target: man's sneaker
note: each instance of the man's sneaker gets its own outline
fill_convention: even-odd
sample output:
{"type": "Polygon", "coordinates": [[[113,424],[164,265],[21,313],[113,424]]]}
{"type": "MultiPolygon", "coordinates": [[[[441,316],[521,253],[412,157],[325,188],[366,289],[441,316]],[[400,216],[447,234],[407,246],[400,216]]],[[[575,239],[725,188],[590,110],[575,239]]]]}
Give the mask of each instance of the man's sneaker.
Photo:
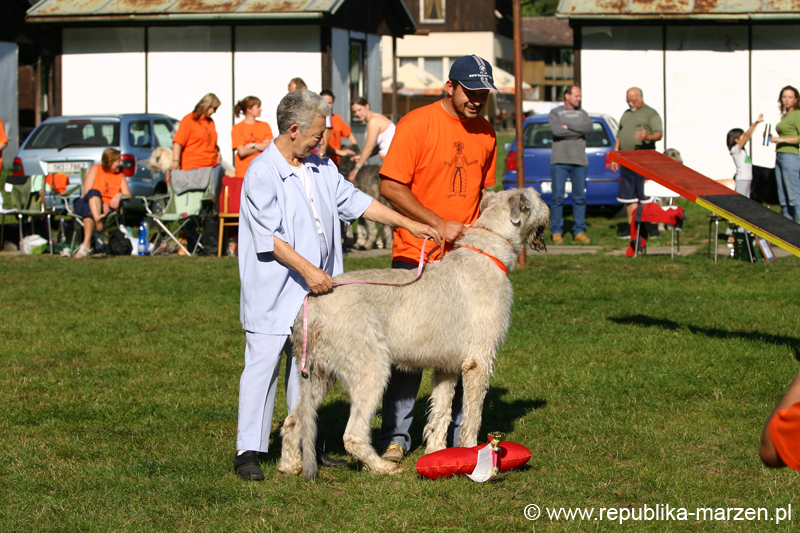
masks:
{"type": "Polygon", "coordinates": [[[264,481],[264,474],[260,467],[257,452],[253,451],[247,451],[236,456],[233,461],[234,469],[237,475],[244,480],[249,481],[264,481]]]}
{"type": "Polygon", "coordinates": [[[73,256],[75,258],[84,258],[92,254],[92,250],[88,247],[81,244],[76,252],[73,256]]]}
{"type": "Polygon", "coordinates": [[[563,242],[563,238],[561,234],[552,234],[552,240],[554,244],[562,244],[563,242]]]}
{"type": "Polygon", "coordinates": [[[403,459],[404,455],[403,449],[401,445],[396,443],[394,444],[390,444],[382,453],[381,457],[385,460],[393,462],[398,463],[403,459]]]}
{"type": "Polygon", "coordinates": [[[581,232],[574,236],[574,241],[580,244],[587,244],[591,242],[591,239],[583,232],[581,232]]]}

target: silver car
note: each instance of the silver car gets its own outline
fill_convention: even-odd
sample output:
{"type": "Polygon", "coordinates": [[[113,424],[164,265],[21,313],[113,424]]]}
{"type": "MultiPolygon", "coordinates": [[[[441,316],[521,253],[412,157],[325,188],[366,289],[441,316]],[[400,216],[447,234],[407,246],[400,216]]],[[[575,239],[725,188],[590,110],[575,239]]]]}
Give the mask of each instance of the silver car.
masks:
{"type": "MultiPolygon", "coordinates": [[[[151,171],[146,162],[156,147],[172,148],[172,138],[179,122],[171,117],[159,114],[122,114],[117,115],[65,116],[49,118],[40,124],[26,139],[19,149],[13,165],[13,174],[25,176],[58,172],[69,175],[69,188],[81,184],[81,176],[94,164],[100,164],[103,151],[110,147],[121,151],[122,171],[127,179],[133,199],[139,196],[150,196],[167,192],[165,176],[161,171],[151,171]]],[[[133,200],[126,207],[143,209],[141,201],[133,200]]],[[[80,196],[80,189],[72,195],[76,198],[80,196]]]]}

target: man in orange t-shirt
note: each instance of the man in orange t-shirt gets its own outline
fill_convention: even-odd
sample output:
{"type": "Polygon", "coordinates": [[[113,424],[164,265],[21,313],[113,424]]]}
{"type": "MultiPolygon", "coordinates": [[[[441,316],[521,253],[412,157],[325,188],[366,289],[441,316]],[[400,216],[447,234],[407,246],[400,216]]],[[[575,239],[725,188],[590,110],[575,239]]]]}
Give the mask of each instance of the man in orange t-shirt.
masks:
{"type": "Polygon", "coordinates": [[[765,465],[772,468],[779,468],[787,466],[794,470],[800,470],[800,372],[778,404],[764,427],[760,449],[760,457],[765,465]]]}
{"type": "MultiPolygon", "coordinates": [[[[447,250],[464,233],[466,226],[477,220],[483,189],[495,185],[496,135],[494,129],[480,114],[487,101],[490,90],[494,90],[491,65],[480,57],[474,55],[461,57],[453,63],[445,87],[447,94],[445,99],[410,112],[398,124],[391,146],[381,169],[381,194],[401,213],[445,233],[447,250]]],[[[384,459],[399,462],[410,449],[410,434],[414,405],[421,379],[421,373],[406,373],[394,368],[383,401],[383,420],[378,444],[384,459]]],[[[398,227],[394,232],[392,268],[417,269],[423,240],[398,227]]],[[[453,402],[453,420],[448,431],[448,446],[457,444],[460,432],[462,388],[460,379],[453,402]]]]}
{"type": "Polygon", "coordinates": [[[8,141],[3,125],[2,120],[0,120],[0,168],[2,168],[2,155],[3,151],[7,145],[8,141]]]}
{"type": "MultiPolygon", "coordinates": [[[[355,155],[354,151],[346,149],[342,151],[342,139],[347,138],[351,145],[357,145],[357,141],[349,125],[343,119],[340,115],[331,113],[331,132],[328,144],[327,154],[330,158],[338,167],[340,163],[340,157],[347,155],[355,155]]],[[[335,100],[335,97],[331,91],[327,89],[323,89],[320,94],[332,107],[335,100]]]]}

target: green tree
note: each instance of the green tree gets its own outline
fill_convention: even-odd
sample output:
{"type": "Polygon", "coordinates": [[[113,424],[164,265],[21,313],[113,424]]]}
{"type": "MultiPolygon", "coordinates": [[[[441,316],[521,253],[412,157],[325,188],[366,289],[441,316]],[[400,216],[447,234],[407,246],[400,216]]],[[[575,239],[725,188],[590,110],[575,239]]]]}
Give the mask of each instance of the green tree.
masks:
{"type": "Polygon", "coordinates": [[[521,0],[522,17],[545,16],[551,16],[555,15],[558,5],[558,0],[521,0]]]}

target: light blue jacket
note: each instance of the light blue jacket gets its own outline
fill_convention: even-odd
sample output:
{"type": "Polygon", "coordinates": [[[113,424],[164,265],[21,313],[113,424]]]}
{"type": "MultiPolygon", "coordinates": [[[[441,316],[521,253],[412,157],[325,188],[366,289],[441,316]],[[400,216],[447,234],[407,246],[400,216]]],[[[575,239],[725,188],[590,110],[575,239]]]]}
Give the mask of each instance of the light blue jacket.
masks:
{"type": "Polygon", "coordinates": [[[301,275],[278,261],[273,255],[273,236],[283,240],[308,261],[334,276],[343,271],[340,219],[349,223],[362,215],[373,199],[357,189],[339,174],[335,165],[329,160],[323,161],[315,153],[304,159],[304,166],[313,183],[313,197],[328,249],[328,259],[325,265],[320,265],[321,260],[318,233],[311,206],[300,179],[272,142],[269,147],[251,163],[245,176],[241,196],[238,242],[241,290],[240,295],[240,319],[245,330],[257,333],[281,335],[289,334],[303,299],[309,289],[301,275]]]}

